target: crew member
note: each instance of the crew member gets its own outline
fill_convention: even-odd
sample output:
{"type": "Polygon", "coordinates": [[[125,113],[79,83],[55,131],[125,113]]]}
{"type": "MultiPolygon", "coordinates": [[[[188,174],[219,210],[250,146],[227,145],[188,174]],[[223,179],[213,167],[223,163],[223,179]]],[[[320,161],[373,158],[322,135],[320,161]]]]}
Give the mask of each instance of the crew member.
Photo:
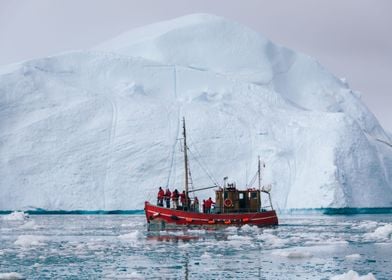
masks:
{"type": "Polygon", "coordinates": [[[163,207],[164,192],[162,188],[163,187],[159,187],[159,189],[157,197],[157,205],[163,207]]]}
{"type": "Polygon", "coordinates": [[[173,208],[176,209],[178,208],[179,194],[178,190],[176,189],[175,189],[172,194],[173,208]]]}
{"type": "Polygon", "coordinates": [[[206,213],[211,213],[211,206],[216,203],[212,201],[211,197],[209,197],[209,199],[205,201],[205,207],[206,213]]]}
{"type": "Polygon", "coordinates": [[[164,198],[166,202],[166,207],[169,208],[170,208],[171,190],[170,192],[169,188],[166,188],[165,195],[164,193],[164,198]]]}

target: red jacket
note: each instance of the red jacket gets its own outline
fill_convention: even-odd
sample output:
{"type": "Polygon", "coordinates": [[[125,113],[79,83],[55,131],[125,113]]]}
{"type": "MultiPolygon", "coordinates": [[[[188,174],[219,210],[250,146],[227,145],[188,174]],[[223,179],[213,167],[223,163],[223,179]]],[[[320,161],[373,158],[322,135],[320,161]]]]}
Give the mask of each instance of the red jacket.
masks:
{"type": "Polygon", "coordinates": [[[178,200],[179,196],[179,193],[178,192],[174,192],[173,190],[172,196],[172,200],[178,200]]]}
{"type": "Polygon", "coordinates": [[[210,199],[209,199],[205,201],[205,207],[207,208],[211,208],[212,204],[216,204],[210,199]]]}
{"type": "Polygon", "coordinates": [[[170,199],[171,195],[171,193],[169,189],[167,189],[164,195],[166,199],[170,199]]]}
{"type": "Polygon", "coordinates": [[[158,199],[163,199],[164,195],[164,193],[163,189],[160,189],[158,193],[158,199]]]}

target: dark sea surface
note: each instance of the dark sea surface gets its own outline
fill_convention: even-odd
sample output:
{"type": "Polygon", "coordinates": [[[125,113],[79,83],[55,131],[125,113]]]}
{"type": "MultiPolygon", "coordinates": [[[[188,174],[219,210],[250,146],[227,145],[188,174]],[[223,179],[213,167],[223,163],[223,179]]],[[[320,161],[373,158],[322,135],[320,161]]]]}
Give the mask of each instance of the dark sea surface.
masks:
{"type": "Polygon", "coordinates": [[[185,229],[165,231],[148,231],[145,218],[142,214],[122,215],[27,215],[20,214],[0,215],[0,280],[13,275],[20,278],[33,279],[328,279],[341,275],[339,279],[352,279],[342,275],[352,270],[362,276],[367,275],[366,279],[372,279],[370,273],[377,279],[392,280],[392,214],[325,215],[316,213],[302,214],[285,214],[280,216],[280,226],[270,228],[260,228],[248,226],[213,229],[185,229]]]}

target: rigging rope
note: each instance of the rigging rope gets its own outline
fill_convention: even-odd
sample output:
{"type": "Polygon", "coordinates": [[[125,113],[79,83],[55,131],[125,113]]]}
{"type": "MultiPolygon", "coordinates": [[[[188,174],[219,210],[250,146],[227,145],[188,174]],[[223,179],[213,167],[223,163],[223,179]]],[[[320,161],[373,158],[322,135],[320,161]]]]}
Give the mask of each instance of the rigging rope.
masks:
{"type": "MultiPolygon", "coordinates": [[[[198,159],[194,153],[188,148],[189,151],[192,156],[202,169],[207,175],[212,182],[216,185],[219,186],[219,183],[217,181],[211,174],[205,166],[205,164],[203,165],[198,159]]],[[[201,157],[202,159],[201,154],[196,147],[196,145],[193,145],[193,147],[195,151],[198,155],[201,160],[201,157]]],[[[193,143],[192,139],[190,139],[190,143],[193,143]]]]}
{"type": "Polygon", "coordinates": [[[209,172],[201,163],[192,152],[190,149],[188,149],[190,153],[194,158],[195,160],[207,175],[212,182],[216,185],[219,186],[219,185],[212,175],[209,172]]]}

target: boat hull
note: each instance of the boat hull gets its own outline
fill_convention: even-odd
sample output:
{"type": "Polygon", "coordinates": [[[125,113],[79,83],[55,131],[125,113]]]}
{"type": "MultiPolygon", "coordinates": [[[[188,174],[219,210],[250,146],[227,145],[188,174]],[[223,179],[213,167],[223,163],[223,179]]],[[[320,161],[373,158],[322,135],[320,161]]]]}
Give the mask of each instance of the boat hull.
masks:
{"type": "Polygon", "coordinates": [[[162,224],[185,226],[217,226],[246,225],[267,226],[278,225],[278,219],[275,211],[273,210],[263,212],[243,213],[223,213],[219,214],[211,213],[202,213],[190,212],[161,207],[145,202],[145,212],[147,221],[150,225],[155,223],[162,224]]]}

